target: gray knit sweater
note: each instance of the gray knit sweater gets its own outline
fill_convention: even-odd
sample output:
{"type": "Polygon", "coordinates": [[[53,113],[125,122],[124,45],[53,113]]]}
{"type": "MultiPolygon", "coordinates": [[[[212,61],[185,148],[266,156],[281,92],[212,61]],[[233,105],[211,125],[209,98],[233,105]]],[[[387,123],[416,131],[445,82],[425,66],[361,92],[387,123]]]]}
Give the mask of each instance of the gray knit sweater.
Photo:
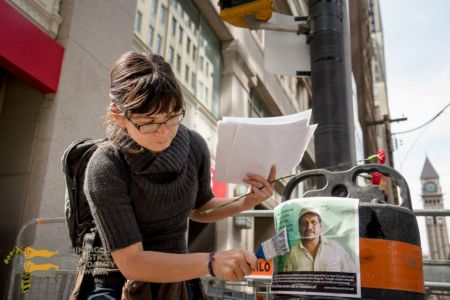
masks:
{"type": "Polygon", "coordinates": [[[96,150],[87,167],[85,184],[84,188],[94,220],[97,225],[102,244],[107,253],[141,241],[145,250],[159,251],[175,253],[187,253],[186,234],[188,216],[192,210],[198,208],[214,197],[210,185],[210,157],[206,143],[199,134],[180,125],[178,132],[168,149],[158,155],[147,150],[138,154],[123,153],[128,165],[129,178],[124,177],[123,170],[119,170],[120,163],[115,162],[116,157],[112,146],[103,146],[96,150]]]}

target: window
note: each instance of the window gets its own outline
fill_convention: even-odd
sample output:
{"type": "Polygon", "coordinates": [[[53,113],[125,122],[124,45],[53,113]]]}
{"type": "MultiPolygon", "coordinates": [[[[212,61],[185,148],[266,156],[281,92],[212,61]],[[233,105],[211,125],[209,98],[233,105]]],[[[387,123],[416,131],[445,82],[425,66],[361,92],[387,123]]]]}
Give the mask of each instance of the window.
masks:
{"type": "Polygon", "coordinates": [[[198,83],[198,97],[201,102],[205,103],[204,90],[204,86],[202,82],[200,80],[198,83]]]}
{"type": "Polygon", "coordinates": [[[187,36],[186,51],[189,55],[190,51],[191,43],[191,39],[188,37],[187,36]]]}
{"type": "Polygon", "coordinates": [[[199,67],[202,72],[204,69],[204,57],[202,56],[200,56],[200,62],[199,67]]]}
{"type": "Polygon", "coordinates": [[[196,58],[197,48],[194,44],[192,54],[192,59],[195,61],[196,58]]]}
{"type": "Polygon", "coordinates": [[[165,23],[165,22],[167,15],[167,7],[166,7],[163,5],[162,4],[159,17],[160,23],[165,23]]]}
{"type": "Polygon", "coordinates": [[[192,71],[191,78],[191,87],[194,91],[195,94],[196,82],[196,75],[194,71],[192,71]]]}
{"type": "Polygon", "coordinates": [[[186,83],[189,83],[190,69],[188,65],[186,65],[185,68],[185,79],[186,83]]]}
{"type": "Polygon", "coordinates": [[[172,22],[171,26],[172,30],[172,36],[175,36],[176,33],[177,21],[175,17],[172,17],[172,22]]]}
{"type": "Polygon", "coordinates": [[[162,39],[161,35],[158,34],[157,36],[156,43],[156,52],[157,54],[161,54],[162,48],[162,39]]]}
{"type": "Polygon", "coordinates": [[[158,1],[159,0],[152,0],[151,7],[151,13],[155,16],[157,15],[158,1]]]}
{"type": "Polygon", "coordinates": [[[250,91],[249,104],[249,112],[248,110],[249,117],[268,117],[272,116],[272,115],[267,107],[257,96],[253,90],[250,91]]]}
{"type": "Polygon", "coordinates": [[[173,65],[174,57],[174,49],[173,47],[169,47],[168,54],[168,60],[171,65],[173,65]]]}
{"type": "Polygon", "coordinates": [[[181,25],[179,26],[178,37],[178,42],[181,46],[183,39],[183,29],[181,25]]]}
{"type": "Polygon", "coordinates": [[[154,28],[150,25],[148,29],[147,43],[148,43],[149,48],[152,48],[154,37],[154,28]]]}
{"type": "Polygon", "coordinates": [[[181,59],[180,55],[177,55],[176,65],[176,69],[179,74],[181,71],[181,59]]]}
{"type": "Polygon", "coordinates": [[[221,43],[206,21],[196,5],[200,1],[164,0],[145,0],[147,7],[144,11],[136,8],[135,33],[146,44],[153,53],[165,56],[167,60],[172,66],[177,78],[198,100],[205,104],[212,114],[218,118],[219,114],[221,69],[221,43]]]}
{"type": "Polygon", "coordinates": [[[136,32],[140,32],[141,30],[142,17],[142,13],[139,11],[136,12],[135,25],[135,30],[136,32]]]}

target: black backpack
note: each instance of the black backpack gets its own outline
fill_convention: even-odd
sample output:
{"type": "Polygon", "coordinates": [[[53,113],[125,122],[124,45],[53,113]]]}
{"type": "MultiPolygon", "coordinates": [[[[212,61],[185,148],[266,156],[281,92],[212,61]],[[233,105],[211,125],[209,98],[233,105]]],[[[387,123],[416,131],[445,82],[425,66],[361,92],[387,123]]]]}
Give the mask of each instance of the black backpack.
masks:
{"type": "MultiPolygon", "coordinates": [[[[100,144],[106,142],[108,139],[101,139],[79,138],[70,144],[70,145],[65,151],[62,157],[62,165],[66,183],[65,210],[65,215],[72,247],[77,249],[81,249],[83,245],[83,239],[86,233],[90,232],[95,226],[93,219],[83,188],[86,168],[90,158],[100,144]]],[[[114,146],[115,154],[118,159],[114,160],[120,162],[119,168],[128,180],[129,177],[127,165],[123,156],[118,149],[114,146]]]]}
{"type": "MultiPolygon", "coordinates": [[[[100,144],[106,142],[108,139],[101,139],[79,138],[70,144],[70,145],[64,152],[62,159],[62,166],[66,181],[65,211],[65,215],[72,247],[79,250],[83,248],[83,241],[85,234],[95,230],[96,234],[96,228],[83,188],[86,168],[90,158],[100,144]]],[[[131,177],[127,163],[122,153],[115,147],[113,147],[117,159],[115,161],[120,163],[117,167],[122,173],[126,181],[128,186],[130,185],[131,177]]],[[[194,153],[193,162],[199,171],[202,163],[201,154],[198,150],[198,145],[195,138],[192,138],[191,147],[194,153]]]]}

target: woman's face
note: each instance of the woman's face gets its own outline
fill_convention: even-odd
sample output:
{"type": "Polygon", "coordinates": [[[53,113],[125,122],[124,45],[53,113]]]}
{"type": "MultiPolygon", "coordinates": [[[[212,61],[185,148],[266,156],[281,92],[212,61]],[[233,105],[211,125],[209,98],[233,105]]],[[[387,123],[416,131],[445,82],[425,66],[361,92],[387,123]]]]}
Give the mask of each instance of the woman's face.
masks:
{"type": "Polygon", "coordinates": [[[148,150],[156,153],[161,152],[168,148],[175,137],[177,133],[180,122],[184,115],[184,111],[175,111],[177,112],[159,113],[150,115],[140,114],[135,114],[128,116],[125,120],[125,125],[131,138],[141,146],[148,150]]]}

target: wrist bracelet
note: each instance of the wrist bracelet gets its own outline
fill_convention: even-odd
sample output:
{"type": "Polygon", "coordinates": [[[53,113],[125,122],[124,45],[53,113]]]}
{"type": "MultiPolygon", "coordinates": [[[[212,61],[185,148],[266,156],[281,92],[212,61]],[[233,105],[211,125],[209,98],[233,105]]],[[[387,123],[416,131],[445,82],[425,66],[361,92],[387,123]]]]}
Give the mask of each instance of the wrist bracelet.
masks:
{"type": "Polygon", "coordinates": [[[215,252],[210,252],[208,256],[208,269],[209,273],[212,277],[216,277],[215,273],[214,273],[212,264],[215,259],[214,254],[215,256],[215,252]]]}

